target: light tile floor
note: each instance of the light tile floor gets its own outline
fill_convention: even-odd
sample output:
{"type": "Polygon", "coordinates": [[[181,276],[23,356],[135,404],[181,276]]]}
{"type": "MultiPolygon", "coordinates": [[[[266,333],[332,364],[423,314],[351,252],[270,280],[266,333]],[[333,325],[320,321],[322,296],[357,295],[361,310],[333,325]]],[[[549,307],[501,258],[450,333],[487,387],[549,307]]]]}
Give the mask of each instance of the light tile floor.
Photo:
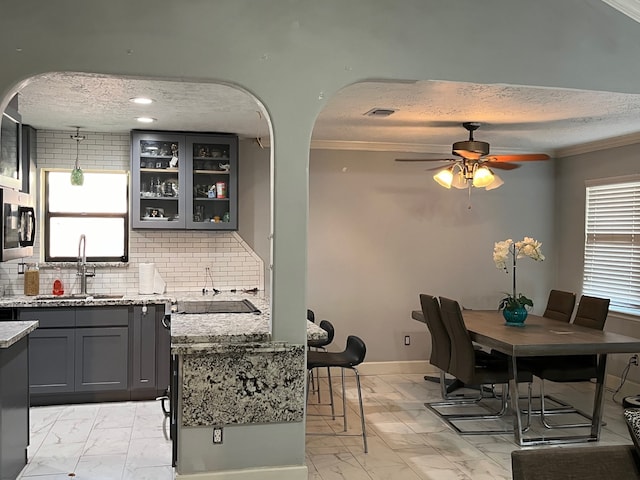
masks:
{"type": "MultiPolygon", "coordinates": [[[[422,375],[381,375],[362,377],[369,448],[369,454],[364,454],[361,436],[307,435],[306,454],[310,480],[383,480],[417,480],[421,479],[456,480],[510,479],[510,452],[517,448],[511,435],[461,436],[454,432],[439,418],[424,407],[424,401],[439,401],[439,385],[423,381],[422,375]]],[[[29,462],[18,478],[22,480],[59,480],[73,478],[77,480],[169,480],[174,476],[171,466],[171,442],[166,438],[164,420],[159,403],[151,401],[40,407],[31,408],[31,443],[28,454],[29,462]]],[[[623,408],[611,399],[611,393],[607,391],[602,441],[584,445],[584,449],[599,444],[631,444],[622,416],[623,408]]],[[[547,391],[585,410],[589,410],[594,385],[584,384],[564,385],[548,384],[547,391]]],[[[357,435],[360,431],[354,378],[348,378],[347,387],[349,433],[357,435]]],[[[333,432],[342,430],[342,419],[308,415],[307,432],[333,432]]],[[[328,407],[309,405],[309,413],[328,412],[328,407]]],[[[322,380],[322,400],[327,400],[326,381],[322,380]]],[[[539,429],[539,420],[534,417],[534,426],[539,429]]],[[[339,391],[335,394],[340,406],[339,391]]],[[[336,390],[340,383],[334,379],[336,390]]]]}

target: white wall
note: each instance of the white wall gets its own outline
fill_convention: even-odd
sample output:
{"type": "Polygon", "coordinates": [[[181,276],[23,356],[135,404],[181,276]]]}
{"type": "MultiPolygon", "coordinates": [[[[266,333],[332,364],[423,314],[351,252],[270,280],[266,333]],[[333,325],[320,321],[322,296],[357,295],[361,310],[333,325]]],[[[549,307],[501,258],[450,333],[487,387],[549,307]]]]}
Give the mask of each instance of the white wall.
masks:
{"type": "Polygon", "coordinates": [[[469,199],[467,190],[447,190],[435,183],[425,164],[393,162],[401,154],[375,152],[312,150],[310,164],[310,196],[308,274],[308,303],[319,319],[329,319],[337,329],[334,349],[342,349],[347,335],[354,334],[362,337],[367,345],[367,361],[415,360],[429,358],[430,342],[424,325],[410,319],[411,310],[420,310],[419,293],[425,293],[457,299],[467,308],[497,308],[497,303],[511,287],[511,277],[495,267],[492,256],[494,242],[510,238],[518,240],[527,235],[542,241],[547,261],[540,263],[525,259],[518,263],[518,289],[534,300],[536,312],[541,313],[552,284],[553,265],[557,260],[553,246],[554,190],[553,161],[531,163],[509,172],[499,172],[506,184],[495,190],[473,189],[469,208],[469,199]],[[404,347],[403,338],[411,334],[412,346],[404,347]]]}

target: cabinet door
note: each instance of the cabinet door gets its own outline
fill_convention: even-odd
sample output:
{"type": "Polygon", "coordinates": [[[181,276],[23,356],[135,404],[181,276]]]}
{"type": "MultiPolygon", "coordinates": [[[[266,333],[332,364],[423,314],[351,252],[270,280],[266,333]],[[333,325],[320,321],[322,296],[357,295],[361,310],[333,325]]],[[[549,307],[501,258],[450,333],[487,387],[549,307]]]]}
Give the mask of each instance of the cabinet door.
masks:
{"type": "Polygon", "coordinates": [[[128,384],[127,380],[128,366],[127,356],[128,352],[128,327],[101,327],[99,328],[77,328],[75,342],[75,392],[86,392],[116,390],[127,390],[128,384]]]}
{"type": "Polygon", "coordinates": [[[188,135],[186,143],[187,156],[186,209],[186,225],[188,229],[207,230],[237,230],[237,199],[238,195],[237,184],[238,163],[237,158],[237,137],[226,135],[204,135],[200,136],[188,135]]]}
{"type": "Polygon", "coordinates": [[[147,306],[135,306],[133,309],[132,330],[133,334],[132,345],[132,376],[131,389],[156,389],[156,305],[149,305],[147,306]]]}
{"type": "Polygon", "coordinates": [[[42,329],[38,328],[29,335],[29,372],[30,394],[66,393],[74,391],[75,340],[74,329],[68,328],[56,328],[42,329]]]}
{"type": "Polygon", "coordinates": [[[133,131],[132,136],[131,192],[132,196],[132,228],[172,229],[185,228],[185,145],[185,136],[179,134],[133,131]]]}

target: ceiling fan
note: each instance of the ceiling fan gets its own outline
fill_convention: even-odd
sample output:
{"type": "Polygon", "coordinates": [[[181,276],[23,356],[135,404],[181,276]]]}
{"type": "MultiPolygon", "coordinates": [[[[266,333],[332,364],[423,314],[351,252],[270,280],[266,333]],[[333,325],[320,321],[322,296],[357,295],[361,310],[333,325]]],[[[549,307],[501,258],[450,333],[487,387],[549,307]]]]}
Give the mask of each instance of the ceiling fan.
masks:
{"type": "Polygon", "coordinates": [[[428,170],[440,170],[434,177],[435,181],[446,188],[454,187],[461,189],[475,187],[483,187],[488,190],[496,189],[504,183],[491,169],[511,170],[521,166],[513,162],[549,160],[549,156],[545,154],[523,154],[489,155],[489,143],[475,140],[472,133],[482,125],[477,122],[466,122],[461,125],[469,132],[469,140],[456,142],[452,146],[452,154],[461,158],[437,159],[396,159],[396,161],[403,162],[448,161],[449,165],[443,168],[439,166],[428,170]]]}

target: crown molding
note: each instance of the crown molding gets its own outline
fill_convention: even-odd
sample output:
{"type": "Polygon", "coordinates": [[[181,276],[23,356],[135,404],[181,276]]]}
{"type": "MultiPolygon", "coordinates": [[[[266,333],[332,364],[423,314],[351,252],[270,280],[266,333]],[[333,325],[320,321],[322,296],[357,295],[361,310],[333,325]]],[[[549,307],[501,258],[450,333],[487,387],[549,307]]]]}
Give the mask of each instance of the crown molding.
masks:
{"type": "Polygon", "coordinates": [[[561,158],[582,154],[631,145],[640,143],[640,133],[636,132],[622,136],[584,143],[563,148],[556,149],[554,153],[554,157],[561,158]]]}
{"type": "Polygon", "coordinates": [[[637,0],[601,0],[605,3],[636,21],[640,23],[640,2],[637,0]]]}
{"type": "MultiPolygon", "coordinates": [[[[375,152],[392,152],[443,155],[451,156],[451,145],[443,145],[385,142],[350,141],[346,140],[312,140],[310,148],[314,150],[370,151],[375,152]]],[[[631,145],[640,143],[640,132],[574,145],[546,151],[540,151],[540,153],[546,153],[555,158],[561,158],[631,145]]],[[[260,138],[260,145],[263,149],[271,146],[270,138],[260,138]]],[[[529,152],[511,148],[504,150],[510,153],[529,153],[529,152]]],[[[500,154],[497,150],[493,153],[500,154]]],[[[255,137],[249,139],[255,141],[255,137]]]]}

